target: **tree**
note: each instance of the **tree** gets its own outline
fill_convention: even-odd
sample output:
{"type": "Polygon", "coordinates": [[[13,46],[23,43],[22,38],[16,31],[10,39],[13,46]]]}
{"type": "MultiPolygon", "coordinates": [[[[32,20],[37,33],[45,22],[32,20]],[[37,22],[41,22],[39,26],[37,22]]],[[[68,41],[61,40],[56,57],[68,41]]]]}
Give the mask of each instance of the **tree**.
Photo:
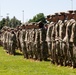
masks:
{"type": "Polygon", "coordinates": [[[10,19],[8,15],[5,22],[6,27],[7,26],[9,26],[10,19]]]}
{"type": "Polygon", "coordinates": [[[15,28],[17,25],[21,25],[21,21],[20,21],[17,19],[16,19],[15,15],[12,19],[8,18],[10,17],[4,18],[0,21],[0,28],[1,30],[3,26],[7,26],[15,28]]]}
{"type": "Polygon", "coordinates": [[[32,18],[34,19],[31,19],[27,22],[36,22],[43,21],[41,22],[46,23],[46,21],[45,17],[43,13],[41,13],[37,14],[37,15],[32,18]]]}
{"type": "Polygon", "coordinates": [[[10,27],[11,27],[15,28],[17,25],[21,25],[21,21],[17,20],[15,16],[10,20],[10,27]]]}
{"type": "Polygon", "coordinates": [[[1,30],[4,25],[5,27],[6,20],[4,17],[0,22],[0,28],[1,30]]]}

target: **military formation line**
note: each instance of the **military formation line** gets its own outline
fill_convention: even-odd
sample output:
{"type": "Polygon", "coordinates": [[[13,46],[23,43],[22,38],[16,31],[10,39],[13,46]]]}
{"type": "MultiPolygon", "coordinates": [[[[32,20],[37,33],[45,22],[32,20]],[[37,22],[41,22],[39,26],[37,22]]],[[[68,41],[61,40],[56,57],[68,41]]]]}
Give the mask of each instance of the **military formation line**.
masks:
{"type": "Polygon", "coordinates": [[[17,26],[17,27],[13,29],[13,28],[6,27],[6,26],[2,28],[1,32],[0,33],[0,43],[4,48],[8,54],[15,55],[16,53],[16,49],[18,49],[23,53],[24,57],[24,58],[31,59],[29,58],[42,61],[43,60],[47,60],[49,57],[51,61],[54,65],[55,64],[63,66],[70,66],[74,68],[76,67],[76,11],[69,11],[68,13],[64,12],[56,13],[53,15],[49,15],[46,17],[47,23],[45,26],[42,22],[34,23],[29,23],[19,26],[17,26]]]}

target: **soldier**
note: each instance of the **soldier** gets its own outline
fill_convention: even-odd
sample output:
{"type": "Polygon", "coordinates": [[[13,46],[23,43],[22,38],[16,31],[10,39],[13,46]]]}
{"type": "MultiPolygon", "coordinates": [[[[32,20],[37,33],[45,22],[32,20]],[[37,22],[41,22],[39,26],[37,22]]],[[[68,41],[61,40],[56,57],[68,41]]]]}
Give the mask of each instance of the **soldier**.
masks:
{"type": "Polygon", "coordinates": [[[41,56],[40,43],[40,29],[37,29],[36,32],[36,36],[35,40],[36,46],[36,57],[38,60],[42,60],[41,56]]]}
{"type": "Polygon", "coordinates": [[[6,29],[4,29],[3,36],[3,46],[6,51],[6,37],[5,39],[6,35],[6,29]]]}
{"type": "Polygon", "coordinates": [[[43,56],[43,60],[45,60],[46,61],[48,57],[48,46],[46,40],[46,32],[47,32],[45,28],[42,28],[42,47],[43,51],[42,49],[43,56]]]}
{"type": "Polygon", "coordinates": [[[36,28],[35,27],[34,32],[33,38],[34,36],[32,44],[34,41],[34,45],[33,48],[34,46],[33,52],[34,50],[34,56],[33,57],[36,61],[38,58],[37,47],[37,35],[38,29],[36,28]]]}
{"type": "Polygon", "coordinates": [[[25,25],[23,25],[21,26],[20,37],[19,35],[20,41],[21,49],[24,56],[25,59],[26,57],[26,52],[25,39],[25,33],[26,35],[25,30],[25,25]]]}
{"type": "Polygon", "coordinates": [[[2,38],[1,36],[2,44],[3,48],[5,46],[4,42],[5,44],[4,32],[6,31],[2,30],[2,38]]]}
{"type": "Polygon", "coordinates": [[[52,15],[53,28],[52,31],[51,36],[52,44],[52,48],[51,53],[52,63],[55,64],[56,60],[56,46],[55,35],[56,35],[55,32],[55,26],[57,22],[57,18],[56,20],[55,15],[52,15]]]}
{"type": "Polygon", "coordinates": [[[56,13],[56,18],[57,22],[56,20],[55,31],[55,35],[56,47],[55,60],[55,61],[58,66],[59,62],[60,54],[59,53],[60,49],[59,44],[60,46],[59,37],[59,25],[60,23],[59,18],[60,14],[56,13]]]}
{"type": "Polygon", "coordinates": [[[7,38],[8,40],[7,36],[8,38],[8,33],[7,28],[4,33],[4,40],[5,38],[4,42],[5,40],[4,47],[7,53],[7,48],[8,50],[7,45],[7,38]]]}
{"type": "Polygon", "coordinates": [[[31,45],[31,29],[28,29],[27,40],[27,45],[28,57],[31,58],[34,56],[31,56],[32,52],[31,45]]]}
{"type": "Polygon", "coordinates": [[[1,42],[1,36],[2,32],[0,30],[0,47],[2,45],[1,42]]]}
{"type": "Polygon", "coordinates": [[[64,43],[63,41],[62,41],[65,36],[66,31],[65,33],[66,29],[66,27],[64,23],[65,17],[65,13],[64,12],[60,12],[60,14],[58,18],[59,18],[58,25],[59,23],[59,49],[61,50],[58,50],[58,54],[59,58],[58,57],[59,61],[58,63],[62,66],[63,64],[64,56],[63,52],[64,54],[64,49],[62,47],[64,43]]]}
{"type": "Polygon", "coordinates": [[[73,42],[70,42],[71,33],[72,31],[71,32],[72,28],[72,24],[73,24],[72,20],[73,16],[72,11],[69,11],[69,14],[68,12],[66,16],[67,20],[66,33],[66,35],[64,39],[62,40],[66,42],[67,48],[67,62],[66,60],[68,66],[70,64],[71,66],[72,62],[72,58],[71,60],[72,54],[71,52],[73,48],[72,43],[73,42]]]}
{"type": "Polygon", "coordinates": [[[7,46],[8,50],[7,48],[8,52],[6,53],[11,54],[11,29],[9,27],[8,31],[7,35],[8,33],[7,38],[7,46]]]}
{"type": "Polygon", "coordinates": [[[25,32],[25,39],[24,39],[26,51],[26,57],[28,60],[29,56],[29,52],[28,43],[28,29],[26,29],[25,32]]]}
{"type": "Polygon", "coordinates": [[[10,35],[10,49],[11,47],[10,51],[11,49],[10,54],[15,55],[15,50],[17,45],[15,44],[17,44],[16,37],[16,33],[15,35],[14,30],[11,30],[10,35]]]}
{"type": "Polygon", "coordinates": [[[52,45],[51,35],[53,27],[54,22],[53,24],[52,20],[52,16],[51,18],[51,22],[52,23],[48,24],[48,27],[46,35],[46,40],[48,47],[48,56],[51,56],[51,47],[52,49],[51,45],[52,45]]]}
{"type": "Polygon", "coordinates": [[[33,36],[32,32],[33,34],[33,29],[29,29],[29,35],[28,39],[29,45],[28,44],[29,48],[29,54],[30,58],[33,58],[33,47],[32,49],[33,44],[32,41],[33,37],[31,36],[33,36]]]}
{"type": "Polygon", "coordinates": [[[36,59],[35,58],[35,52],[34,47],[35,35],[35,29],[33,27],[31,30],[31,39],[30,37],[31,41],[31,54],[32,58],[36,59]]]}
{"type": "Polygon", "coordinates": [[[21,30],[20,27],[16,34],[17,38],[17,47],[20,51],[21,52],[22,52],[21,48],[20,39],[20,32],[21,30]]]}
{"type": "Polygon", "coordinates": [[[70,40],[71,44],[72,42],[73,48],[72,50],[74,51],[71,51],[71,55],[72,63],[72,67],[75,68],[76,66],[76,38],[75,40],[76,36],[76,11],[74,11],[73,18],[72,22],[73,22],[72,28],[72,32],[70,40]]]}

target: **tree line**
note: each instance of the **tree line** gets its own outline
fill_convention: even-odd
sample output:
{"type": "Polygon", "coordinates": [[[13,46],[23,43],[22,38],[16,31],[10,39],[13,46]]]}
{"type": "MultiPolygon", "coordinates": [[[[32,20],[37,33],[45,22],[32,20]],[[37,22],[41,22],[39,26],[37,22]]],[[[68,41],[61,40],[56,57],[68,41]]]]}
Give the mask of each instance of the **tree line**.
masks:
{"type": "MultiPolygon", "coordinates": [[[[6,18],[2,18],[2,20],[0,22],[0,28],[1,30],[3,26],[8,26],[14,28],[18,25],[21,25],[22,24],[20,20],[19,20],[14,16],[11,20],[8,15],[6,18]]],[[[36,15],[31,19],[29,19],[28,23],[32,22],[36,22],[43,21],[41,22],[46,23],[46,19],[43,13],[40,13],[36,15]]]]}
{"type": "Polygon", "coordinates": [[[1,30],[3,26],[7,26],[15,28],[17,25],[21,25],[21,21],[16,18],[15,16],[11,19],[7,16],[6,18],[2,18],[2,20],[0,22],[0,28],[1,30]]]}
{"type": "Polygon", "coordinates": [[[36,15],[31,19],[30,18],[28,22],[36,22],[43,21],[41,22],[46,23],[46,19],[43,13],[40,13],[36,15]]]}

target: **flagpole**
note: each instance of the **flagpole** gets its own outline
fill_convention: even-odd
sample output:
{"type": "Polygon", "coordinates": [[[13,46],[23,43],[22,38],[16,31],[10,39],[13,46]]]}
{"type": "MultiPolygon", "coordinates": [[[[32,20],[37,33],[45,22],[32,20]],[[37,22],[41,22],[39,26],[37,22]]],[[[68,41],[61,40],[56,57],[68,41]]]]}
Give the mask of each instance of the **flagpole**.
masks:
{"type": "Polygon", "coordinates": [[[23,25],[24,23],[24,10],[22,11],[23,13],[23,25]]]}
{"type": "Polygon", "coordinates": [[[73,11],[73,0],[71,0],[71,8],[73,11]]]}

